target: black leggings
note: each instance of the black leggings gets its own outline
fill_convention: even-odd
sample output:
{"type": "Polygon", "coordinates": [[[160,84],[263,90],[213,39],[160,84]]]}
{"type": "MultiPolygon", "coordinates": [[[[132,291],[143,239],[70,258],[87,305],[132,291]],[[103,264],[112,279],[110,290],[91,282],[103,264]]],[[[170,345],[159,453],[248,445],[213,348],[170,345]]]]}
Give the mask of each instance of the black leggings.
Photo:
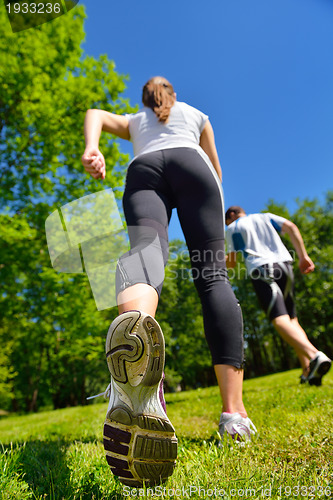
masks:
{"type": "Polygon", "coordinates": [[[213,364],[226,364],[241,368],[243,364],[243,326],[241,309],[229,282],[225,264],[224,245],[224,216],[223,195],[218,177],[212,165],[197,150],[189,148],[172,148],[145,154],[138,157],[129,166],[123,200],[123,205],[131,246],[131,250],[119,259],[117,273],[117,294],[126,288],[137,283],[147,283],[161,293],[165,268],[168,258],[168,226],[173,208],[177,208],[178,216],[190,254],[193,280],[198,292],[202,304],[205,334],[212,356],[213,364]]]}
{"type": "Polygon", "coordinates": [[[255,291],[262,308],[266,313],[270,321],[282,315],[289,315],[291,319],[297,318],[294,294],[294,278],[292,266],[290,262],[280,262],[282,263],[266,264],[255,269],[251,274],[251,280],[255,291]]]}

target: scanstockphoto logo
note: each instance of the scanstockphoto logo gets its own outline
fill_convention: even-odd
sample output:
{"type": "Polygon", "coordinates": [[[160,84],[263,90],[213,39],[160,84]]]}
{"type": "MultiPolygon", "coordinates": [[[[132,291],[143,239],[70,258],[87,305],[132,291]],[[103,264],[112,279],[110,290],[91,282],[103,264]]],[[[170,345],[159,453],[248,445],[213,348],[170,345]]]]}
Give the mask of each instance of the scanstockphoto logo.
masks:
{"type": "Polygon", "coordinates": [[[164,274],[162,251],[156,231],[148,227],[129,227],[125,230],[112,189],[107,189],[70,202],[52,213],[45,221],[45,228],[49,253],[53,268],[58,272],[75,274],[80,273],[86,273],[93,293],[97,309],[104,310],[117,305],[116,286],[118,263],[121,257],[122,268],[135,269],[139,274],[147,276],[148,281],[152,281],[159,285],[163,282],[164,274]],[[136,239],[143,234],[145,243],[138,248],[133,248],[130,253],[127,231],[136,239]],[[156,268],[161,271],[156,274],[156,268]]]}
{"type": "Polygon", "coordinates": [[[79,0],[47,0],[43,1],[33,0],[23,0],[19,1],[15,0],[3,0],[11,26],[13,32],[15,33],[35,27],[50,21],[65,14],[72,9],[78,4],[79,0]]]}

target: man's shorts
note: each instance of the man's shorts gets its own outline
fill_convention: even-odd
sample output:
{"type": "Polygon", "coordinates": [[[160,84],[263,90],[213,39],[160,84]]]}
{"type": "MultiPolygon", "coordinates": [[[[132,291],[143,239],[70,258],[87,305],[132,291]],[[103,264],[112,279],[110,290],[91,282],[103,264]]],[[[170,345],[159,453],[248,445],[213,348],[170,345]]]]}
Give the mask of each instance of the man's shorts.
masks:
{"type": "Polygon", "coordinates": [[[292,318],[296,318],[296,309],[294,295],[294,278],[292,264],[289,262],[279,262],[281,263],[266,264],[255,269],[251,274],[251,280],[261,306],[266,313],[270,321],[279,316],[288,314],[292,318]]]}

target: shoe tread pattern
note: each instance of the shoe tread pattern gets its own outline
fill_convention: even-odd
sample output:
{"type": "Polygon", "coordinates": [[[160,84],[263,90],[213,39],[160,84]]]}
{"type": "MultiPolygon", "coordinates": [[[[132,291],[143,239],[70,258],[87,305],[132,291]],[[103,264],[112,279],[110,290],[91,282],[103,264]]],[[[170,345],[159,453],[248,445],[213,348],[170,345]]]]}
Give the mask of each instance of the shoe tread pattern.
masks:
{"type": "MultiPolygon", "coordinates": [[[[120,400],[108,412],[104,427],[104,445],[107,460],[112,472],[124,484],[135,487],[145,484],[154,485],[165,481],[174,471],[177,455],[177,439],[172,425],[168,418],[152,414],[138,414],[120,400]]],[[[133,397],[136,385],[133,381],[133,374],[140,374],[139,390],[146,386],[148,391],[143,394],[152,394],[159,384],[162,377],[164,365],[164,340],[162,332],[157,322],[151,316],[143,315],[138,311],[134,311],[117,319],[108,334],[106,345],[107,361],[111,375],[119,385],[133,397]]]]}
{"type": "Polygon", "coordinates": [[[126,362],[130,362],[132,363],[138,361],[142,356],[144,349],[142,342],[138,336],[132,334],[131,332],[135,324],[135,317],[127,317],[117,324],[113,331],[110,333],[109,349],[106,354],[107,360],[111,374],[116,381],[122,383],[126,383],[128,380],[126,369],[126,362]]]}
{"type": "Polygon", "coordinates": [[[156,384],[160,381],[162,375],[164,364],[164,337],[158,324],[151,316],[145,316],[142,318],[139,311],[134,311],[132,315],[120,320],[115,326],[112,331],[108,333],[107,341],[106,354],[109,369],[112,376],[119,383],[128,383],[128,374],[127,363],[133,364],[141,360],[143,373],[141,384],[147,386],[152,386],[156,384]],[[144,345],[146,345],[146,351],[144,345]]]}
{"type": "MultiPolygon", "coordinates": [[[[107,461],[113,474],[118,476],[119,480],[124,484],[135,486],[142,486],[144,482],[151,485],[158,484],[166,480],[174,471],[177,455],[177,439],[174,432],[168,432],[154,429],[154,434],[149,433],[140,427],[132,426],[125,430],[119,427],[121,424],[107,419],[104,426],[104,448],[106,452],[107,461]]],[[[136,421],[146,422],[150,420],[145,416],[139,416],[136,421]]],[[[164,428],[173,429],[172,424],[166,421],[163,426],[164,428]]],[[[150,421],[148,427],[152,426],[150,421]]]]}

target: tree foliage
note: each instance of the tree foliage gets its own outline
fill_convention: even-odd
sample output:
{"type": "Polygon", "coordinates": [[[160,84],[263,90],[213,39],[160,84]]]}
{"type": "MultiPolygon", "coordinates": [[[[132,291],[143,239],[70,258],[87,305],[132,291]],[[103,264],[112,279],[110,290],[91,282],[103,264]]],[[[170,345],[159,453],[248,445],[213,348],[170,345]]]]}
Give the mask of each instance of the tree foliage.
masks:
{"type": "MultiPolygon", "coordinates": [[[[48,253],[44,227],[45,220],[57,207],[104,188],[100,181],[95,181],[83,172],[80,159],[84,149],[83,122],[86,109],[95,107],[123,113],[134,111],[122,96],[126,78],[116,72],[114,63],[103,56],[97,60],[84,54],[81,46],[84,36],[84,10],[76,7],[67,14],[39,27],[12,35],[4,9],[0,10],[0,269],[0,409],[19,411],[34,411],[47,406],[55,408],[86,403],[86,396],[106,388],[109,377],[104,356],[104,341],[109,322],[117,314],[114,308],[98,313],[86,274],[67,274],[53,271],[48,253]]],[[[204,336],[201,306],[191,278],[189,257],[183,242],[171,243],[170,257],[157,317],[163,328],[166,339],[166,385],[170,389],[208,385],[215,382],[209,350],[204,336]]],[[[333,195],[329,192],[323,205],[316,200],[299,200],[299,207],[291,217],[284,206],[270,202],[265,209],[293,219],[301,230],[309,253],[316,265],[316,271],[306,278],[296,271],[296,288],[299,319],[313,343],[329,355],[333,355],[332,326],[332,269],[333,195]]],[[[250,282],[241,276],[243,267],[240,263],[239,274],[232,278],[232,283],[243,309],[247,359],[246,376],[263,374],[296,366],[297,361],[292,350],[281,341],[261,312],[250,282]]],[[[117,141],[111,136],[102,134],[101,147],[107,161],[107,176],[104,184],[120,197],[128,158],[122,154],[117,141]]]]}
{"type": "MultiPolygon", "coordinates": [[[[81,47],[84,37],[83,25],[84,15],[82,8],[76,8],[67,14],[39,27],[12,35],[4,10],[0,10],[0,145],[1,198],[2,208],[9,207],[16,212],[29,213],[30,219],[41,226],[48,213],[51,202],[60,204],[87,194],[87,190],[95,191],[99,184],[83,174],[80,159],[84,149],[83,128],[83,118],[87,109],[93,107],[122,112],[130,110],[128,104],[120,95],[125,88],[124,77],[116,73],[114,63],[103,56],[96,60],[83,54],[81,47]]],[[[102,147],[108,160],[108,176],[105,183],[117,188],[123,181],[123,167],[128,158],[120,153],[117,143],[105,135],[102,139],[102,147]]]]}
{"type": "MultiPolygon", "coordinates": [[[[17,34],[12,34],[4,9],[0,9],[0,204],[1,209],[0,320],[0,340],[2,345],[0,379],[0,403],[2,407],[18,410],[35,410],[44,404],[58,407],[85,402],[86,393],[98,389],[108,381],[103,349],[103,340],[112,310],[98,314],[86,275],[59,274],[52,269],[46,243],[44,225],[46,219],[57,207],[88,194],[103,189],[102,185],[83,172],[80,159],[84,149],[83,124],[86,109],[95,107],[117,112],[129,112],[133,110],[121,95],[125,88],[125,77],[116,73],[115,64],[103,55],[97,60],[84,54],[81,47],[84,37],[84,9],[77,8],[47,24],[17,34]]],[[[128,157],[121,153],[118,144],[112,136],[102,135],[101,146],[107,159],[108,174],[104,183],[119,195],[124,181],[124,172],[128,157]]]]}

